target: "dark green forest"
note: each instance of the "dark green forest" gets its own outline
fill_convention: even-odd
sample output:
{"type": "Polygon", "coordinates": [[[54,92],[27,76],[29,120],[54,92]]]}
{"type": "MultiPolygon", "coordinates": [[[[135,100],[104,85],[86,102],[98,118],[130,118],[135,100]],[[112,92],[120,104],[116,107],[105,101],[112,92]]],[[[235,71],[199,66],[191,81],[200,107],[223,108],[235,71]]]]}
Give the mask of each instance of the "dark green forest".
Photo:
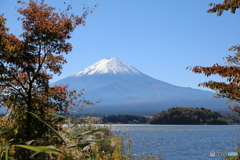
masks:
{"type": "Polygon", "coordinates": [[[194,108],[178,107],[174,107],[167,110],[168,111],[163,111],[153,117],[149,122],[151,124],[212,124],[218,124],[225,125],[229,124],[229,123],[225,117],[219,113],[217,112],[212,112],[211,110],[204,108],[194,108]]]}
{"type": "Polygon", "coordinates": [[[108,115],[110,116],[105,116],[102,118],[102,122],[105,123],[114,123],[129,124],[140,124],[147,123],[148,119],[147,118],[142,116],[128,115],[108,115]]]}

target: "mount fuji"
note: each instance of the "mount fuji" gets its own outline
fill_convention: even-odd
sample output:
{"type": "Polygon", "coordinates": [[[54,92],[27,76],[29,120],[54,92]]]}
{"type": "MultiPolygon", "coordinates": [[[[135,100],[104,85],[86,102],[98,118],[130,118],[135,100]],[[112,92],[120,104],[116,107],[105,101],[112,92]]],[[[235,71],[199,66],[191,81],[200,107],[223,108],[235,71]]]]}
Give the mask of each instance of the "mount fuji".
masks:
{"type": "Polygon", "coordinates": [[[141,72],[132,66],[116,58],[107,58],[109,59],[104,59],[96,63],[77,73],[71,75],[51,84],[52,85],[68,84],[70,90],[78,90],[85,89],[83,97],[85,99],[94,102],[101,99],[102,101],[96,105],[87,107],[82,111],[88,112],[93,109],[94,109],[96,113],[109,114],[154,114],[171,107],[202,107],[214,110],[222,110],[227,109],[226,101],[223,99],[218,98],[218,99],[213,98],[213,92],[190,88],[188,87],[180,87],[155,79],[141,72]]]}

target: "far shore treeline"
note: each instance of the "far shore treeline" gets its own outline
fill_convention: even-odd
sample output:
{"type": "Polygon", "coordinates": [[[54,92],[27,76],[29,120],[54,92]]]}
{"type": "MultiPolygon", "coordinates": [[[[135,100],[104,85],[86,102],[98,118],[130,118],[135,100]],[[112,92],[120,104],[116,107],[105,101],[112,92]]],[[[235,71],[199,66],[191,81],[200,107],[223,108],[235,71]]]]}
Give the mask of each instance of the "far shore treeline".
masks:
{"type": "MultiPolygon", "coordinates": [[[[73,122],[75,121],[79,121],[79,120],[83,121],[86,119],[83,117],[92,117],[93,122],[91,123],[114,124],[171,124],[175,124],[198,125],[223,125],[240,124],[240,118],[238,114],[234,114],[230,112],[224,111],[226,112],[220,112],[212,111],[208,109],[201,107],[202,108],[195,107],[197,108],[178,107],[174,107],[164,111],[163,111],[153,116],[131,115],[108,115],[96,114],[96,113],[92,115],[78,114],[70,115],[72,114],[68,115],[73,118],[73,122]]],[[[1,112],[0,117],[1,117],[5,116],[1,112]]]]}
{"type": "Polygon", "coordinates": [[[143,116],[127,115],[108,115],[110,116],[105,116],[102,118],[102,122],[105,123],[115,123],[130,124],[146,124],[148,122],[148,118],[143,116]]]}
{"type": "Polygon", "coordinates": [[[209,125],[222,125],[235,124],[239,124],[239,119],[238,115],[234,115],[229,113],[224,113],[220,114],[219,112],[208,110],[210,109],[202,108],[196,108],[178,107],[174,107],[167,110],[168,111],[163,111],[153,116],[149,116],[129,115],[110,115],[101,117],[101,122],[105,124],[109,123],[116,124],[184,124],[209,125]]]}

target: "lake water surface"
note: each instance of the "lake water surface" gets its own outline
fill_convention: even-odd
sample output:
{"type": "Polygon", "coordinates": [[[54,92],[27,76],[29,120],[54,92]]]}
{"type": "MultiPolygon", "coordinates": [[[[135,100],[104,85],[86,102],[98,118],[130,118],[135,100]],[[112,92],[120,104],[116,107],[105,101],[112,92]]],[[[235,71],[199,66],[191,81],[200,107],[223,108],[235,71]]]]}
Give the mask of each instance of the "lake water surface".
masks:
{"type": "Polygon", "coordinates": [[[219,152],[233,152],[238,145],[240,141],[240,125],[136,125],[132,125],[112,125],[111,128],[114,131],[120,132],[119,135],[123,135],[125,133],[130,135],[133,143],[132,148],[132,152],[136,154],[142,153],[152,153],[157,156],[161,156],[163,160],[169,160],[173,159],[180,160],[203,160],[214,159],[219,160],[224,158],[219,156],[210,157],[210,151],[219,152]]]}

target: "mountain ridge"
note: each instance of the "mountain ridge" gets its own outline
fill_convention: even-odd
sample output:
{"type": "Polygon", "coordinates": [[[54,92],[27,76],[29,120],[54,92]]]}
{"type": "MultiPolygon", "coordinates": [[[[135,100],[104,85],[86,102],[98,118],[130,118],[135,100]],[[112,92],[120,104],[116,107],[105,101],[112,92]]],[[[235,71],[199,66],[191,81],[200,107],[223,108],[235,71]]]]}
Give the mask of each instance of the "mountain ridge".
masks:
{"type": "Polygon", "coordinates": [[[102,102],[95,107],[98,108],[104,108],[104,106],[130,106],[134,104],[134,106],[145,104],[154,104],[155,107],[151,107],[144,109],[147,111],[148,109],[156,111],[157,105],[162,104],[159,108],[165,108],[163,106],[175,107],[179,102],[179,106],[184,107],[194,107],[192,106],[208,108],[210,109],[220,107],[227,107],[224,100],[216,99],[212,99],[213,92],[185,87],[176,86],[153,78],[141,72],[129,64],[119,59],[115,58],[110,58],[106,59],[103,59],[81,71],[71,75],[52,84],[53,85],[65,84],[69,84],[69,90],[77,90],[86,89],[83,96],[86,100],[95,101],[102,99],[102,102]],[[173,101],[171,106],[167,105],[173,101]],[[206,102],[205,106],[202,102],[206,102]],[[184,106],[180,105],[184,103],[184,106]]]}

